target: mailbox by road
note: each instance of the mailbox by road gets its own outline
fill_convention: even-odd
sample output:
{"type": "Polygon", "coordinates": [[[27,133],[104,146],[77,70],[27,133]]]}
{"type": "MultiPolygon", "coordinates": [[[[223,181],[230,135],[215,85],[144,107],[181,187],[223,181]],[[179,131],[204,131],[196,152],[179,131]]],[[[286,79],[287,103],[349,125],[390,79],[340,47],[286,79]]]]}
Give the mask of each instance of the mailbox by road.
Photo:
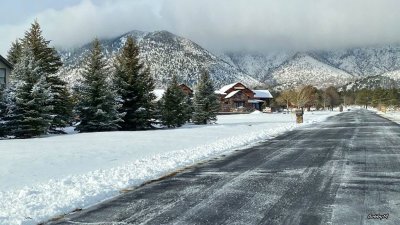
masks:
{"type": "Polygon", "coordinates": [[[302,109],[298,109],[294,112],[296,113],[296,122],[299,123],[303,123],[303,119],[304,111],[302,109]]]}

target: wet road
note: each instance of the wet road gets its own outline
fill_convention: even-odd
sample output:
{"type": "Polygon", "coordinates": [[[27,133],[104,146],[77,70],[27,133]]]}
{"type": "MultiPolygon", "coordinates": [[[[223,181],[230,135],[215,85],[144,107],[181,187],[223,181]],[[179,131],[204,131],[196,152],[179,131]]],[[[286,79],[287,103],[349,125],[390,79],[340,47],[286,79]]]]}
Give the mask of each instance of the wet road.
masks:
{"type": "Polygon", "coordinates": [[[94,224],[98,225],[119,224],[230,224],[307,225],[320,225],[400,224],[400,126],[367,111],[360,110],[344,113],[330,118],[325,122],[313,125],[290,132],[252,148],[240,151],[232,155],[198,165],[169,178],[153,182],[102,204],[66,217],[54,224],[94,224]]]}

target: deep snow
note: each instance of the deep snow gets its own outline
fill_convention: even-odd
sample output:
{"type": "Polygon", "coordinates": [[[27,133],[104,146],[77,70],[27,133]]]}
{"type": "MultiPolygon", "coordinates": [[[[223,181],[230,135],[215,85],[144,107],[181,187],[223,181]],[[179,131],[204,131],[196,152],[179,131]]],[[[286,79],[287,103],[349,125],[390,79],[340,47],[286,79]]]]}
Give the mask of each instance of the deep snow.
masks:
{"type": "MultiPolygon", "coordinates": [[[[187,125],[178,129],[129,132],[112,132],[77,134],[21,140],[0,140],[0,224],[14,225],[25,224],[35,224],[60,214],[67,213],[77,208],[84,208],[119,194],[122,189],[138,185],[146,181],[157,178],[189,165],[243,148],[274,137],[286,131],[294,129],[299,126],[294,123],[295,119],[293,114],[250,114],[246,115],[227,115],[218,117],[218,124],[203,126],[187,125]]],[[[314,112],[305,114],[305,125],[323,120],[338,112],[314,112]]]]}

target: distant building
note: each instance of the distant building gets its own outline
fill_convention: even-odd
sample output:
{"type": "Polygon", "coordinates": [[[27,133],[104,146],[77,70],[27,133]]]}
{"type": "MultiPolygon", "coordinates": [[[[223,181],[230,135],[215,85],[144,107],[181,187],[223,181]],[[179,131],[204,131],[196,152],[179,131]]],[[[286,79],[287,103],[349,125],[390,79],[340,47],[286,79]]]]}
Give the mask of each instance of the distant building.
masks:
{"type": "MultiPolygon", "coordinates": [[[[181,84],[179,85],[183,92],[190,97],[194,96],[193,95],[193,90],[185,84],[181,84]]],[[[158,102],[163,96],[165,92],[165,89],[155,89],[153,92],[153,93],[156,97],[155,101],[158,102]]]]}
{"type": "Polygon", "coordinates": [[[4,88],[8,85],[9,81],[9,77],[13,68],[12,64],[6,60],[3,56],[0,55],[0,89],[4,88]]]}
{"type": "Polygon", "coordinates": [[[193,90],[185,84],[181,84],[179,85],[184,93],[189,96],[193,96],[193,90]]]}
{"type": "Polygon", "coordinates": [[[224,86],[219,90],[214,93],[219,97],[220,105],[220,112],[243,112],[255,110],[261,110],[265,106],[269,106],[270,101],[273,97],[268,90],[251,90],[241,83],[237,82],[224,86]]]}
{"type": "Polygon", "coordinates": [[[254,107],[258,110],[260,110],[265,106],[269,107],[271,102],[271,99],[273,99],[273,97],[269,91],[267,90],[253,90],[254,94],[255,93],[254,97],[254,101],[256,101],[254,107]]]}

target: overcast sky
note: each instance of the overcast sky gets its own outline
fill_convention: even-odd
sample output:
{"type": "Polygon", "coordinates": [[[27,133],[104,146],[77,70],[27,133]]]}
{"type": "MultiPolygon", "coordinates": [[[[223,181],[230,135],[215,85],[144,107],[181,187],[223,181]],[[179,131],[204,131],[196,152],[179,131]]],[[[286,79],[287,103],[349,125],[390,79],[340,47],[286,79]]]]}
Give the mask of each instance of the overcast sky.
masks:
{"type": "Polygon", "coordinates": [[[42,26],[46,38],[52,40],[53,45],[65,47],[71,47],[83,44],[91,40],[95,37],[113,37],[134,29],[147,31],[162,30],[168,30],[174,33],[188,38],[213,51],[255,50],[260,51],[267,51],[283,49],[302,50],[339,48],[380,44],[400,43],[400,0],[34,0],[3,0],[0,9],[0,54],[5,55],[12,41],[21,36],[36,17],[42,26]]]}

